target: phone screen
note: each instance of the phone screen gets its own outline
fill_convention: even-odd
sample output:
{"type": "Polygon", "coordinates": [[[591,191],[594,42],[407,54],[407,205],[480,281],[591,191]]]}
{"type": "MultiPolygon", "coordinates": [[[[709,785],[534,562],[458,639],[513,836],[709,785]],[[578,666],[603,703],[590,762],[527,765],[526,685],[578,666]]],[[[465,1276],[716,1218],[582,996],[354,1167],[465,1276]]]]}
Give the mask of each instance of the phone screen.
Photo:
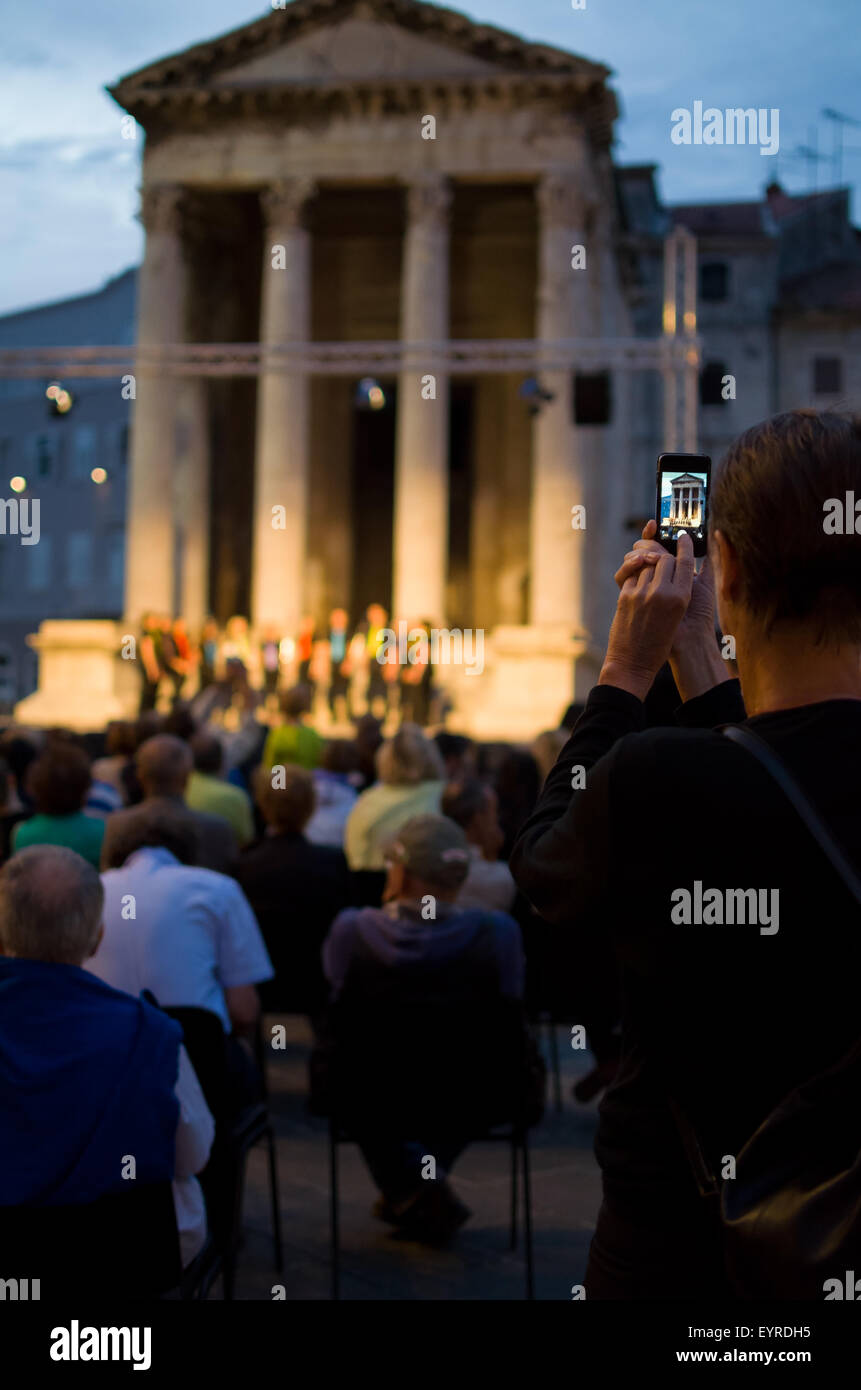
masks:
{"type": "Polygon", "coordinates": [[[671,553],[676,554],[676,541],[683,532],[688,532],[693,542],[695,556],[705,556],[706,544],[711,458],[703,454],[676,454],[664,453],[658,458],[655,516],[658,527],[656,539],[671,553]]]}

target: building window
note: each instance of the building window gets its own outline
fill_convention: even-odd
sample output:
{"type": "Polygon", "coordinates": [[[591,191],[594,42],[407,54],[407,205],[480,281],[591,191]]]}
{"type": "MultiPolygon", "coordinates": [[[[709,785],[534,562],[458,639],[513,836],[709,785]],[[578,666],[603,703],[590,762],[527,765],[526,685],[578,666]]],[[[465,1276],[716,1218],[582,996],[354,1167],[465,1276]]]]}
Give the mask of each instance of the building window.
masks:
{"type": "Polygon", "coordinates": [[[110,589],[116,590],[121,596],[124,580],[125,539],[123,530],[109,534],[107,542],[107,583],[110,589]]]}
{"type": "Polygon", "coordinates": [[[726,262],[707,262],[700,265],[699,290],[701,300],[707,302],[720,302],[729,299],[729,268],[726,262]]]}
{"type": "Polygon", "coordinates": [[[88,587],[92,581],[92,536],[90,532],[73,532],[68,535],[66,555],[66,581],[70,589],[82,589],[88,587]]]}
{"type": "Polygon", "coordinates": [[[574,420],[577,425],[609,425],[611,417],[611,391],[610,372],[603,371],[595,373],[576,373],[574,379],[574,420]]]}
{"type": "Polygon", "coordinates": [[[815,357],[813,364],[813,391],[815,395],[840,395],[843,391],[843,364],[841,358],[831,357],[815,357]]]}
{"type": "Polygon", "coordinates": [[[97,437],[95,427],[84,425],[76,427],[73,438],[72,477],[77,480],[88,479],[92,469],[97,465],[96,450],[97,437]]]}
{"type": "Polygon", "coordinates": [[[36,477],[45,478],[51,475],[58,456],[58,441],[56,436],[40,435],[34,437],[32,444],[32,464],[36,477]]]}
{"type": "Polygon", "coordinates": [[[42,535],[37,545],[27,547],[27,587],[30,592],[37,593],[43,592],[51,586],[52,568],[52,546],[51,537],[42,535]]]}
{"type": "Polygon", "coordinates": [[[6,644],[0,644],[0,705],[9,705],[14,702],[17,693],[16,682],[16,669],[15,660],[11,648],[6,644]]]}
{"type": "Polygon", "coordinates": [[[700,396],[700,404],[704,406],[717,405],[726,405],[727,402],[723,395],[723,378],[729,374],[725,363],[711,362],[706,364],[700,376],[699,392],[700,396]]]}

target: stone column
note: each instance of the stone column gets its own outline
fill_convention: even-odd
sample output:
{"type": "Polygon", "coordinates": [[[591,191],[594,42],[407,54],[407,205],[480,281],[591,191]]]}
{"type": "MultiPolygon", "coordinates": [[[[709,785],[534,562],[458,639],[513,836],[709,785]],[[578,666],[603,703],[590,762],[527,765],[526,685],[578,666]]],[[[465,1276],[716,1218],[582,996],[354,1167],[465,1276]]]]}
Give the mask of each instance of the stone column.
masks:
{"type": "MultiPolygon", "coordinates": [[[[135,624],[146,610],[172,611],[174,592],[174,525],[173,504],[177,380],[166,367],[160,370],[157,364],[136,370],[131,442],[131,475],[128,493],[125,607],[128,620],[135,624]]],[[[184,342],[186,281],[180,220],[181,188],[173,185],[157,185],[143,190],[141,219],[146,229],[145,253],[137,285],[137,343],[142,350],[184,342]]]]}
{"type": "MultiPolygon", "coordinates": [[[[586,470],[573,415],[573,371],[539,371],[540,385],[555,398],[541,406],[534,423],[530,553],[530,621],[535,626],[557,629],[571,636],[584,631],[586,539],[589,522],[586,470]],[[586,505],[587,532],[572,530],[572,506],[586,505]]],[[[587,245],[585,203],[577,187],[576,176],[567,172],[546,174],[539,185],[539,275],[535,338],[546,341],[589,336],[588,284],[590,257],[597,259],[597,248],[587,245]],[[585,245],[588,269],[573,269],[571,247],[585,245]]]]}
{"type": "MultiPolygon", "coordinates": [[[[403,370],[398,381],[394,523],[394,616],[408,621],[426,618],[439,625],[445,620],[448,541],[448,455],[449,403],[448,380],[429,350],[410,353],[410,370],[403,370]]],[[[401,300],[401,340],[408,346],[441,342],[449,337],[449,238],[448,215],[452,195],[446,178],[433,174],[411,184],[408,194],[408,221],[404,249],[401,300]]]]}
{"type": "MultiPolygon", "coordinates": [[[[252,620],[255,627],[274,622],[287,635],[295,636],[303,611],[303,584],[305,567],[310,433],[310,381],[304,370],[267,370],[260,374],[258,388],[252,571],[252,620]]],[[[311,239],[304,222],[305,206],[315,187],[305,178],[274,183],[262,196],[264,227],[260,344],[271,347],[309,340],[311,327],[311,239]]]]}
{"type": "Polygon", "coordinates": [[[176,511],[180,556],[180,609],[193,633],[200,628],[209,611],[209,540],[210,494],[209,443],[206,381],[203,377],[185,378],[179,388],[177,407],[177,440],[176,511]]]}

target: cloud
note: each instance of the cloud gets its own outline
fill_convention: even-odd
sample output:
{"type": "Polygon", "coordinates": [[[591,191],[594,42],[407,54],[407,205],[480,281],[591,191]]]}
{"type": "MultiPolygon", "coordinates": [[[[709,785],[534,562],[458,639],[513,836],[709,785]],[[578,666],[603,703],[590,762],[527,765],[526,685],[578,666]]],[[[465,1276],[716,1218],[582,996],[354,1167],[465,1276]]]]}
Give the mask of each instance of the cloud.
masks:
{"type": "Polygon", "coordinates": [[[10,44],[7,39],[4,44],[0,69],[39,69],[47,67],[56,68],[69,66],[62,59],[53,54],[40,49],[26,41],[10,44]]]}
{"type": "Polygon", "coordinates": [[[42,172],[41,167],[59,162],[65,165],[117,165],[136,164],[136,156],[133,150],[119,141],[107,142],[101,137],[94,139],[90,137],[71,137],[67,136],[16,141],[0,144],[0,168],[12,170],[31,171],[35,176],[42,172]]]}

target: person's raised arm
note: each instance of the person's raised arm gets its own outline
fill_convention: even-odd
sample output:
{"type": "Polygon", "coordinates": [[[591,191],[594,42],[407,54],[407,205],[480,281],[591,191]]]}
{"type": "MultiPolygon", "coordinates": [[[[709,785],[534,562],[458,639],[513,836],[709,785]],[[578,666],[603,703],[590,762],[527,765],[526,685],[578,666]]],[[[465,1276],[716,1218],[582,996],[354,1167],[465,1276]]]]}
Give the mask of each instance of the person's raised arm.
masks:
{"type": "Polygon", "coordinates": [[[679,540],[678,555],[632,552],[615,576],[620,592],[599,681],[587,700],[585,711],[547,779],[534,812],[520,832],[511,857],[512,872],[519,887],[542,915],[551,921],[574,921],[593,907],[606,891],[609,873],[611,830],[611,787],[616,764],[615,745],[625,736],[644,727],[643,701],[659,669],[669,657],[675,634],[690,600],[694,569],[693,545],[686,535],[679,540]]]}

